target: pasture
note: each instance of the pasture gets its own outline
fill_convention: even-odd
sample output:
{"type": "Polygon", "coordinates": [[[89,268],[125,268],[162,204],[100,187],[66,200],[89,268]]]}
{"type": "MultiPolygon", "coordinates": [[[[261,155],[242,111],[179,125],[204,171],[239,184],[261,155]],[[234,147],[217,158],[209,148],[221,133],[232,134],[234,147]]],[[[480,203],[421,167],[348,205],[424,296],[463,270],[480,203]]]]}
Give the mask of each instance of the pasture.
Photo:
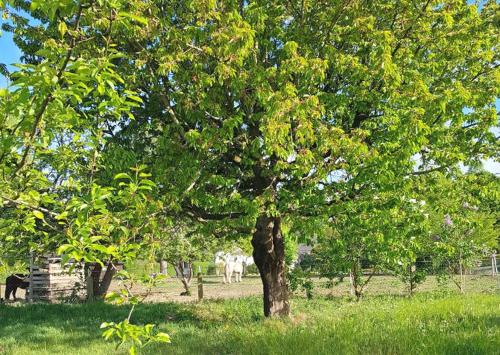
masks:
{"type": "MultiPolygon", "coordinates": [[[[419,292],[412,298],[404,297],[404,286],[396,279],[385,276],[374,277],[362,302],[349,300],[347,282],[325,289],[324,280],[315,280],[316,297],[309,301],[299,294],[292,298],[292,317],[286,320],[264,319],[261,312],[261,285],[258,277],[246,277],[241,284],[222,285],[221,278],[207,277],[205,290],[206,300],[200,303],[194,302],[195,298],[178,296],[183,286],[171,279],[153,292],[146,302],[138,307],[131,320],[136,324],[154,323],[172,336],[172,343],[150,345],[141,351],[146,354],[407,354],[498,354],[500,347],[500,297],[496,280],[488,276],[467,276],[467,294],[459,295],[451,283],[437,287],[437,281],[432,277],[422,285],[419,292]]],[[[101,338],[99,326],[103,321],[119,321],[127,315],[129,307],[96,302],[88,304],[29,304],[17,303],[0,306],[0,354],[126,354],[127,347],[116,348],[101,338]]]]}

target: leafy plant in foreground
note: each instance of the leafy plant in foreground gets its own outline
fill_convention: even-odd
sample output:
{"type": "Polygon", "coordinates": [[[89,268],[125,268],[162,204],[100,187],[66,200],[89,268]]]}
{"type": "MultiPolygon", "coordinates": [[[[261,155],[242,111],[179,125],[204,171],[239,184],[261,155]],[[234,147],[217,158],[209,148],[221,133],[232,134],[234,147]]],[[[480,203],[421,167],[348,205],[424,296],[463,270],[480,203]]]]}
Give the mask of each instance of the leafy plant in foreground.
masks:
{"type": "Polygon", "coordinates": [[[139,279],[134,279],[127,271],[120,271],[117,276],[125,286],[120,292],[111,292],[106,295],[106,300],[116,304],[130,304],[131,308],[127,318],[119,323],[109,322],[102,323],[100,327],[104,330],[102,335],[106,340],[117,342],[116,349],[123,344],[130,344],[129,353],[133,355],[137,353],[137,348],[143,348],[151,343],[170,343],[170,339],[169,335],[163,332],[159,332],[154,324],[136,325],[131,323],[131,319],[136,306],[145,300],[153,287],[157,286],[158,282],[164,280],[164,275],[159,274],[152,277],[146,276],[139,279]],[[132,288],[138,281],[147,287],[145,294],[140,297],[133,295],[132,288]]]}

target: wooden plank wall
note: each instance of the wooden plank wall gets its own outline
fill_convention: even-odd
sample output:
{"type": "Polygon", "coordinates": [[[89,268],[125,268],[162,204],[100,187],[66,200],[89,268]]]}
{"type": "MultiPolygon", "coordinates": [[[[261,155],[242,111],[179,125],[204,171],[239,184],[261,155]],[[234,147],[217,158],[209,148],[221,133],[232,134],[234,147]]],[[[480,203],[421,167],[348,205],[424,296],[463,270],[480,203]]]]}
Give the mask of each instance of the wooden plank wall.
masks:
{"type": "Polygon", "coordinates": [[[61,265],[61,258],[54,256],[45,256],[38,259],[32,266],[32,272],[30,276],[30,287],[31,295],[28,291],[27,298],[29,302],[37,301],[56,302],[75,301],[86,297],[86,288],[83,267],[83,263],[69,261],[63,268],[61,265]],[[70,273],[71,266],[73,268],[70,273]]]}

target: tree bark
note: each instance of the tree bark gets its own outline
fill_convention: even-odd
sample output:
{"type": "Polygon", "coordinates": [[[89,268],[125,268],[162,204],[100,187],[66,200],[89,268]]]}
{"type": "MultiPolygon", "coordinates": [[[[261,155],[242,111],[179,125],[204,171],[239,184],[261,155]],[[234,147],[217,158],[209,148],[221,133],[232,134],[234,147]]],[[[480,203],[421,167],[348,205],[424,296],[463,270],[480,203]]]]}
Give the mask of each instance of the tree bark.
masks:
{"type": "Polygon", "coordinates": [[[99,292],[98,296],[104,296],[107,292],[109,288],[114,275],[116,274],[117,270],[115,266],[114,266],[112,262],[109,262],[106,269],[105,273],[99,287],[99,292]]]}
{"type": "Polygon", "coordinates": [[[101,281],[101,277],[102,267],[99,263],[95,263],[93,266],[89,264],[89,268],[92,268],[91,273],[91,280],[88,281],[87,287],[92,287],[92,297],[98,298],[104,296],[108,291],[112,281],[114,275],[116,274],[117,270],[113,263],[109,262],[107,265],[106,270],[101,281]]]}
{"type": "Polygon", "coordinates": [[[160,274],[167,275],[167,261],[162,259],[161,261],[160,259],[160,274]]]}
{"type": "Polygon", "coordinates": [[[92,268],[92,265],[90,267],[93,269],[91,270],[92,284],[93,290],[92,294],[93,297],[97,297],[99,295],[100,277],[102,269],[102,266],[98,263],[94,263],[92,268]]]}
{"type": "Polygon", "coordinates": [[[354,276],[352,271],[351,270],[349,274],[350,288],[350,295],[353,296],[355,295],[354,277],[354,276]]]}
{"type": "Polygon", "coordinates": [[[173,265],[176,272],[178,278],[180,278],[182,284],[183,284],[185,291],[180,294],[183,295],[191,295],[190,286],[191,281],[193,272],[192,269],[192,264],[191,260],[188,264],[189,273],[186,276],[184,273],[184,263],[183,261],[179,261],[177,265],[173,265]]]}
{"type": "Polygon", "coordinates": [[[408,266],[409,278],[409,296],[411,297],[413,296],[413,292],[416,286],[414,280],[415,282],[416,265],[414,264],[410,264],[412,265],[408,266]]]}
{"type": "Polygon", "coordinates": [[[85,279],[86,283],[87,297],[87,302],[93,301],[94,299],[94,283],[93,272],[93,268],[92,264],[86,263],[84,267],[85,279]]]}
{"type": "Polygon", "coordinates": [[[285,259],[285,248],[280,226],[281,221],[279,217],[270,217],[263,215],[257,219],[256,228],[252,240],[254,261],[259,271],[263,285],[263,293],[264,313],[266,317],[279,316],[288,316],[290,312],[289,295],[288,287],[286,278],[285,259]]]}

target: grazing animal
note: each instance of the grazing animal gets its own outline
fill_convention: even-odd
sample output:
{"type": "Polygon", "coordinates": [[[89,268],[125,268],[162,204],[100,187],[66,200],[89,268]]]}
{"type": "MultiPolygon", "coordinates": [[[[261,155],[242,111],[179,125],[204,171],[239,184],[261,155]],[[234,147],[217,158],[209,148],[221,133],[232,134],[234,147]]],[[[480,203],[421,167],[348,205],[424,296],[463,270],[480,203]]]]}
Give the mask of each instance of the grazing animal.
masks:
{"type": "Polygon", "coordinates": [[[16,294],[17,288],[26,289],[29,287],[29,282],[25,281],[28,275],[22,274],[14,274],[12,275],[11,275],[6,278],[5,295],[5,299],[7,300],[11,299],[10,298],[11,293],[14,299],[15,301],[16,299],[16,294]]]}
{"type": "Polygon", "coordinates": [[[254,264],[254,260],[252,256],[247,256],[249,257],[244,257],[244,262],[245,266],[249,266],[254,264]]]}
{"type": "Polygon", "coordinates": [[[243,256],[243,270],[242,275],[246,275],[247,274],[247,270],[248,266],[252,265],[254,264],[254,260],[252,256],[243,256]]]}
{"type": "Polygon", "coordinates": [[[219,268],[224,268],[225,264],[224,257],[224,252],[220,251],[216,253],[214,259],[215,266],[216,276],[219,276],[220,274],[219,268]]]}
{"type": "Polygon", "coordinates": [[[253,257],[249,256],[244,256],[240,252],[236,255],[229,253],[225,253],[222,251],[218,251],[220,252],[215,253],[214,260],[215,265],[216,263],[217,277],[218,275],[218,269],[219,265],[223,267],[224,271],[223,278],[223,283],[231,283],[233,272],[235,275],[236,282],[241,282],[242,277],[245,272],[245,268],[250,265],[254,264],[253,257]]]}
{"type": "Polygon", "coordinates": [[[230,254],[226,254],[224,258],[225,262],[224,269],[224,278],[223,283],[231,283],[232,274],[235,273],[235,282],[241,282],[241,278],[243,273],[243,269],[244,257],[239,255],[238,256],[234,256],[230,254]]]}
{"type": "Polygon", "coordinates": [[[231,280],[234,269],[235,264],[234,259],[234,257],[229,254],[225,254],[227,255],[224,255],[224,268],[223,283],[231,283],[231,280]]]}
{"type": "Polygon", "coordinates": [[[235,256],[234,260],[234,264],[233,273],[235,273],[235,282],[241,282],[241,280],[243,272],[244,267],[243,266],[244,261],[245,257],[240,255],[239,256],[235,256]]]}

